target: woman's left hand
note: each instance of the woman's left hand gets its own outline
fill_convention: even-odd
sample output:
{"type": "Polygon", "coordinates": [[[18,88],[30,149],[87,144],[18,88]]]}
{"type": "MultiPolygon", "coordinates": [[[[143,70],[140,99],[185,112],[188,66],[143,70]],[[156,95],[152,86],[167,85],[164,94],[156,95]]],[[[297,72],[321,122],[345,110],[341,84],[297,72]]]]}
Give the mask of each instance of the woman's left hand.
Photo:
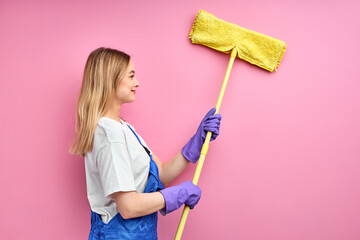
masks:
{"type": "Polygon", "coordinates": [[[219,134],[220,124],[222,117],[220,114],[213,114],[216,112],[216,108],[214,107],[207,113],[201,122],[195,134],[182,149],[182,153],[185,158],[189,161],[193,163],[196,163],[200,156],[201,149],[203,144],[205,141],[206,135],[208,131],[212,132],[211,141],[216,139],[219,134]]]}

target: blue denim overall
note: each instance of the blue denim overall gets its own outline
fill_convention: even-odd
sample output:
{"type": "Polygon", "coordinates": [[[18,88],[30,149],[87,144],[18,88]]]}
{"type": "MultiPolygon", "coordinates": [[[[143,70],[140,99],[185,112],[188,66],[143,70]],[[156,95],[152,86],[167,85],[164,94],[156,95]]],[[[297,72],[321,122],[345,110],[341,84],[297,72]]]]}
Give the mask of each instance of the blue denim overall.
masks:
{"type": "MultiPolygon", "coordinates": [[[[118,239],[141,240],[146,239],[157,240],[157,225],[158,213],[156,212],[145,216],[134,218],[127,219],[123,219],[118,212],[107,224],[102,221],[100,216],[96,212],[91,211],[91,228],[89,236],[89,240],[106,240],[110,239],[113,240],[118,239]]],[[[147,184],[145,188],[144,193],[155,192],[159,190],[164,189],[164,187],[159,178],[159,174],[157,165],[153,160],[149,150],[144,146],[142,144],[139,138],[135,132],[127,125],[130,129],[135,135],[139,142],[144,148],[148,154],[150,158],[150,166],[148,180],[147,184]]]]}

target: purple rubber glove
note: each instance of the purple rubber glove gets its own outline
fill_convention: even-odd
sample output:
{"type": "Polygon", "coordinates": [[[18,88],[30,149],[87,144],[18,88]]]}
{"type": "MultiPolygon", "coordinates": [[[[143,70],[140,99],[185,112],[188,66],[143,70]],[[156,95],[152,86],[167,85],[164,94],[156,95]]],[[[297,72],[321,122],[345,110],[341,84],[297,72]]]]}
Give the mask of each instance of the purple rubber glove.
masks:
{"type": "Polygon", "coordinates": [[[182,153],[185,158],[189,161],[193,163],[196,163],[199,158],[203,143],[205,142],[206,135],[208,131],[212,131],[212,135],[210,141],[215,140],[216,138],[219,134],[220,122],[222,118],[223,117],[219,114],[212,115],[216,112],[216,108],[214,107],[207,113],[201,122],[195,134],[182,149],[182,153]]]}
{"type": "Polygon", "coordinates": [[[190,181],[186,181],[176,186],[166,188],[160,191],[162,194],[165,200],[166,207],[160,210],[160,213],[164,216],[169,213],[181,207],[184,203],[190,207],[190,209],[193,209],[200,199],[201,195],[201,189],[190,181]]]}

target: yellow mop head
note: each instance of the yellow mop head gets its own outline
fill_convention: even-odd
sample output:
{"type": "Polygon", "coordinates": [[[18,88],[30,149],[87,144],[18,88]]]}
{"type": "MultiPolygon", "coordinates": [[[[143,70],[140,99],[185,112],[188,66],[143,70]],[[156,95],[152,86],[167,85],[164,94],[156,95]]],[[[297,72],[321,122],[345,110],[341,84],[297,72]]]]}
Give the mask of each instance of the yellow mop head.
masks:
{"type": "Polygon", "coordinates": [[[241,59],[265,69],[271,72],[275,70],[278,66],[286,49],[286,45],[285,42],[278,40],[260,33],[246,29],[234,24],[226,22],[205,11],[200,10],[196,17],[196,18],[190,33],[190,38],[193,43],[203,45],[225,53],[230,53],[233,48],[236,47],[238,56],[241,59]]]}

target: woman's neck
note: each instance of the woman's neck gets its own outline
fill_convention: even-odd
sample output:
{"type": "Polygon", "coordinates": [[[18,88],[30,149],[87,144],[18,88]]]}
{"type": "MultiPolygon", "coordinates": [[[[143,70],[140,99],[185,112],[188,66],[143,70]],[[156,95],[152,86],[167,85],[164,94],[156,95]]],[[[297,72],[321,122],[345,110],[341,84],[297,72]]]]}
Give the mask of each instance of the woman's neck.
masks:
{"type": "Polygon", "coordinates": [[[119,118],[120,113],[121,105],[112,105],[105,113],[103,116],[104,117],[106,117],[117,121],[121,123],[122,123],[119,118]]]}

